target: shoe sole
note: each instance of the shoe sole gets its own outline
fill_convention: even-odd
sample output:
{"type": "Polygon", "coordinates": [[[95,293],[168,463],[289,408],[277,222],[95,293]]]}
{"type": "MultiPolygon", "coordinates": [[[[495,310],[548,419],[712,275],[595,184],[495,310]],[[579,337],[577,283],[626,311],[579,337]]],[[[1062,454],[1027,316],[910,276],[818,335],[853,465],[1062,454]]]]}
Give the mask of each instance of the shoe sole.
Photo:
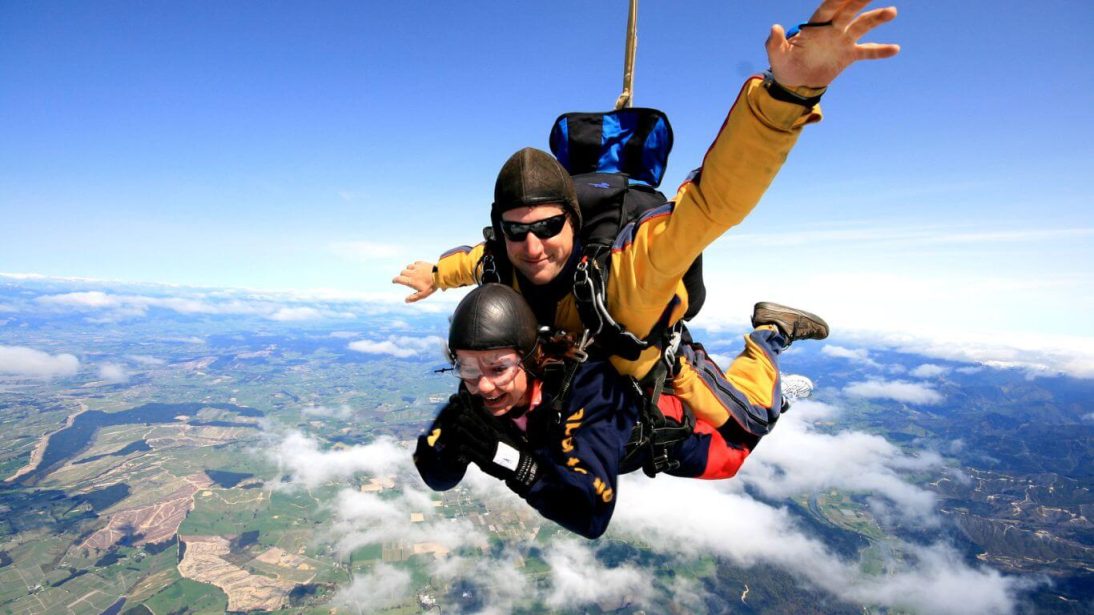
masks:
{"type": "Polygon", "coordinates": [[[808,337],[792,336],[795,340],[806,339],[812,339],[821,340],[827,338],[829,333],[829,327],[825,320],[810,312],[771,302],[759,302],[754,307],[752,322],[753,328],[765,324],[775,324],[781,322],[802,319],[810,321],[821,333],[816,337],[808,337]],[[781,318],[780,315],[788,315],[792,318],[781,318]],[[762,320],[770,320],[770,322],[758,322],[762,320]]]}

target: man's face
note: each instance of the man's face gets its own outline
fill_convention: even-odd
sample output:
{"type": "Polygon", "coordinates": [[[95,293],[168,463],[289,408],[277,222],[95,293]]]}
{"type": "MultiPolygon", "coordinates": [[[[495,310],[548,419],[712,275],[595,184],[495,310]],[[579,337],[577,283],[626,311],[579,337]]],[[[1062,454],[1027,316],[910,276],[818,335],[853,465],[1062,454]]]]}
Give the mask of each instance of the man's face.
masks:
{"type": "MultiPolygon", "coordinates": [[[[542,238],[529,231],[522,241],[515,241],[506,236],[505,241],[507,254],[510,261],[531,283],[538,285],[547,284],[557,277],[569,259],[573,249],[574,233],[572,223],[568,218],[560,232],[553,237],[542,238]]],[[[559,205],[541,205],[533,207],[521,207],[504,212],[501,217],[503,221],[528,224],[565,214],[565,210],[559,205]]]]}
{"type": "Polygon", "coordinates": [[[504,349],[500,350],[457,350],[455,360],[457,372],[471,394],[481,398],[486,409],[494,416],[502,416],[515,407],[529,404],[530,395],[528,375],[521,366],[521,358],[516,349],[504,349]]]}

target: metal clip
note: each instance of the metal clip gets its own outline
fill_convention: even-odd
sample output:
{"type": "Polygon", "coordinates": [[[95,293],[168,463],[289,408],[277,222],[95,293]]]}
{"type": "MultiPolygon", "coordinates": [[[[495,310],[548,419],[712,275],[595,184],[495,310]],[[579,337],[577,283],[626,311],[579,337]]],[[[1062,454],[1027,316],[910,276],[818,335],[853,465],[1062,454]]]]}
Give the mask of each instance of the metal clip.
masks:
{"type": "Polygon", "coordinates": [[[675,372],[675,368],[676,358],[682,338],[682,324],[678,322],[672,329],[673,332],[669,339],[669,343],[665,345],[662,356],[668,369],[668,373],[671,377],[675,372]]]}
{"type": "Polygon", "coordinates": [[[483,263],[483,269],[481,279],[481,283],[501,283],[501,279],[500,274],[498,274],[494,258],[491,254],[483,255],[482,261],[483,263]]]}
{"type": "Polygon", "coordinates": [[[571,357],[579,363],[583,363],[587,361],[589,356],[586,348],[592,343],[592,338],[588,329],[584,329],[582,333],[581,339],[571,351],[571,357]]]}
{"type": "Polygon", "coordinates": [[[588,291],[590,300],[592,296],[592,287],[588,267],[588,261],[587,257],[583,257],[580,261],[576,268],[574,276],[574,289],[575,297],[578,293],[578,289],[584,289],[588,291]]]}

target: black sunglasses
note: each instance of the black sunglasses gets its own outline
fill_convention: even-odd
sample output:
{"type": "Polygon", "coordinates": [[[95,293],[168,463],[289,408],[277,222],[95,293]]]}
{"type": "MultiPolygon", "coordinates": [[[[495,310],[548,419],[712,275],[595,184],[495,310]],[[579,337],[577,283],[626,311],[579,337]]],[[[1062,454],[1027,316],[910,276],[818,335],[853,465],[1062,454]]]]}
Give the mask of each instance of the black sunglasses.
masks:
{"type": "Polygon", "coordinates": [[[509,241],[518,242],[524,242],[530,232],[540,239],[548,239],[560,234],[568,216],[564,213],[530,223],[513,222],[501,220],[501,228],[504,235],[509,241]]]}

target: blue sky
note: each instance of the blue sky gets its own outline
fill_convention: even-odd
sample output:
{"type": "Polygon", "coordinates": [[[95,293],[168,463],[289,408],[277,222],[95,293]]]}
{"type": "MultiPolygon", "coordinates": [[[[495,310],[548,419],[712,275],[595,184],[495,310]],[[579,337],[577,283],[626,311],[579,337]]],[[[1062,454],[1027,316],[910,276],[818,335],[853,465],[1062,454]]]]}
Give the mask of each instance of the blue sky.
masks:
{"type": "MultiPolygon", "coordinates": [[[[211,286],[398,293],[388,282],[402,264],[478,238],[499,164],[522,145],[544,146],[552,120],[564,111],[607,109],[619,92],[626,2],[341,2],[1,2],[0,16],[0,272],[211,286]]],[[[1076,2],[910,2],[898,5],[901,15],[867,39],[902,44],[903,52],[892,60],[852,66],[824,96],[825,121],[809,128],[755,213],[707,252],[712,302],[705,319],[743,321],[753,301],[771,298],[815,309],[841,328],[998,336],[1051,344],[1094,342],[1094,283],[1094,214],[1086,187],[1094,174],[1089,109],[1094,107],[1090,41],[1080,26],[1094,22],[1094,4],[1076,2]]],[[[635,102],[664,109],[674,124],[676,143],[664,189],[669,192],[700,159],[744,77],[766,67],[762,42],[771,23],[792,24],[809,16],[812,2],[662,2],[642,1],[635,102]]]]}

